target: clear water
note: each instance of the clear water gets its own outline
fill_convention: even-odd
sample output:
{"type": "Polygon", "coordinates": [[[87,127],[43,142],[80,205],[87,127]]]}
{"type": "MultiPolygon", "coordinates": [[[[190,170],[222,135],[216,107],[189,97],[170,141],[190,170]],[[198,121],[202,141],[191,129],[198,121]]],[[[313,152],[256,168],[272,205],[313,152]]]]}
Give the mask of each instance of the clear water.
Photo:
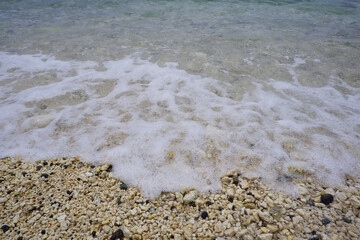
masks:
{"type": "Polygon", "coordinates": [[[153,197],[161,192],[195,187],[202,191],[217,191],[220,187],[219,178],[229,169],[237,168],[244,174],[261,176],[271,184],[283,188],[280,178],[295,166],[317,176],[321,180],[334,184],[341,183],[345,174],[360,176],[360,2],[331,0],[244,0],[240,1],[216,0],[173,0],[86,1],[10,0],[0,2],[0,157],[22,155],[25,159],[34,160],[51,157],[78,155],[84,160],[95,163],[108,162],[113,164],[115,174],[130,184],[139,186],[147,196],[153,197]]]}

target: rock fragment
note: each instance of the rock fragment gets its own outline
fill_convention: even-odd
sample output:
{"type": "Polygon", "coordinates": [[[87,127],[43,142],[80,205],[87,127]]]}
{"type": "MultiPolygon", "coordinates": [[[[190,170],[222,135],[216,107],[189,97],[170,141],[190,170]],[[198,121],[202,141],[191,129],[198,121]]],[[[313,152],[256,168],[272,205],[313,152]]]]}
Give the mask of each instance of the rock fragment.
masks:
{"type": "Polygon", "coordinates": [[[270,214],[269,212],[259,212],[259,215],[260,219],[268,223],[272,223],[273,219],[270,214]]]}
{"type": "Polygon", "coordinates": [[[327,224],[331,223],[331,220],[329,218],[325,218],[321,220],[321,221],[323,225],[327,225],[327,224]]]}
{"type": "Polygon", "coordinates": [[[41,178],[45,178],[45,179],[49,177],[50,176],[46,173],[42,173],[44,174],[41,174],[41,178]]]}
{"type": "Polygon", "coordinates": [[[177,192],[175,193],[176,199],[179,203],[183,203],[183,194],[179,192],[177,192]]]}
{"type": "Polygon", "coordinates": [[[223,231],[223,226],[221,222],[217,222],[214,227],[215,232],[219,233],[223,231]]]}
{"type": "Polygon", "coordinates": [[[104,226],[103,229],[104,233],[108,234],[110,231],[112,229],[108,226],[104,226]]]}
{"type": "Polygon", "coordinates": [[[124,234],[122,230],[120,229],[117,230],[117,231],[113,233],[110,239],[111,240],[122,239],[124,238],[124,234]]]}
{"type": "Polygon", "coordinates": [[[261,234],[258,236],[260,240],[272,240],[273,236],[273,234],[269,233],[265,234],[261,234]]]}
{"type": "Polygon", "coordinates": [[[358,196],[351,196],[349,200],[352,205],[357,209],[360,209],[360,196],[356,197],[358,196]]]}
{"type": "Polygon", "coordinates": [[[269,212],[270,214],[273,218],[278,220],[279,219],[282,217],[284,210],[282,206],[278,205],[277,205],[273,207],[272,207],[269,212]]]}
{"type": "Polygon", "coordinates": [[[120,189],[123,190],[127,190],[128,188],[128,187],[125,183],[121,183],[120,185],[120,189]]]}
{"type": "Polygon", "coordinates": [[[247,181],[246,180],[242,180],[240,183],[241,188],[246,190],[247,188],[248,190],[249,185],[247,181]]]}
{"type": "Polygon", "coordinates": [[[201,214],[201,217],[202,219],[206,219],[208,217],[208,213],[205,211],[204,210],[201,214]]]}
{"type": "Polygon", "coordinates": [[[124,237],[129,238],[133,237],[132,236],[132,235],[129,229],[125,227],[124,229],[123,227],[123,233],[124,237]]]}
{"type": "Polygon", "coordinates": [[[8,231],[10,228],[8,225],[2,225],[1,229],[2,229],[4,233],[8,231]]]}
{"type": "Polygon", "coordinates": [[[197,191],[193,190],[191,191],[184,196],[183,200],[184,204],[188,204],[194,202],[195,202],[195,201],[197,197],[198,196],[197,191]]]}
{"type": "Polygon", "coordinates": [[[232,228],[226,229],[224,233],[225,233],[225,236],[230,237],[234,236],[235,234],[234,228],[230,227],[232,228]]]}
{"type": "Polygon", "coordinates": [[[334,201],[334,198],[332,194],[322,194],[321,197],[321,203],[326,204],[324,205],[328,205],[334,201]]]}
{"type": "Polygon", "coordinates": [[[255,209],[256,207],[257,206],[253,203],[246,203],[245,202],[244,207],[250,209],[255,209]]]}

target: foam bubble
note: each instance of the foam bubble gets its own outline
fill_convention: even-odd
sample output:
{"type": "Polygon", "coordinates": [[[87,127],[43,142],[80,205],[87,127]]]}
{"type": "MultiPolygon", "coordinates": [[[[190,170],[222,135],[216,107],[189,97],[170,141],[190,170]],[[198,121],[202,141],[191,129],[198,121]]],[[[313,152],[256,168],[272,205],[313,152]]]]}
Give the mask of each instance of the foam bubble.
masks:
{"type": "Polygon", "coordinates": [[[177,68],[175,63],[167,63],[163,68],[153,63],[130,56],[118,61],[97,62],[61,61],[46,55],[15,55],[0,53],[0,142],[0,157],[22,155],[25,159],[36,160],[44,158],[77,155],[96,164],[105,162],[113,164],[114,173],[129,184],[139,186],[148,197],[155,197],[162,191],[173,191],[194,186],[203,192],[220,190],[220,178],[229,169],[238,168],[245,174],[256,174],[273,181],[290,166],[300,167],[331,183],[339,183],[345,173],[356,174],[359,169],[360,151],[359,108],[360,91],[333,77],[327,86],[315,88],[300,85],[297,79],[297,67],[305,63],[307,59],[297,59],[286,67],[293,78],[289,83],[270,79],[266,81],[254,80],[253,84],[238,101],[233,99],[231,92],[244,92],[244,86],[239,87],[213,79],[190,74],[177,68]],[[347,88],[347,95],[337,90],[347,88]]]}

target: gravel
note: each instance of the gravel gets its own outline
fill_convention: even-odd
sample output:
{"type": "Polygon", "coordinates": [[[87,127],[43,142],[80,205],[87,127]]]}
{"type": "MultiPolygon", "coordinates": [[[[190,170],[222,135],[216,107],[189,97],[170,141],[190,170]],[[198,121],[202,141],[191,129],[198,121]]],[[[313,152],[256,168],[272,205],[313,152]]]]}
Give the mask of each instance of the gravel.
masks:
{"type": "Polygon", "coordinates": [[[186,189],[182,191],[162,193],[157,199],[146,199],[137,188],[126,186],[112,174],[110,164],[95,166],[82,162],[76,157],[48,160],[32,163],[16,158],[4,158],[0,160],[0,224],[2,228],[0,239],[208,239],[241,239],[248,240],[265,239],[295,240],[306,239],[338,240],[347,239],[359,240],[360,234],[360,184],[358,179],[347,176],[345,185],[329,187],[318,182],[312,176],[294,177],[292,181],[304,191],[298,196],[292,197],[270,189],[259,178],[246,178],[236,171],[232,171],[221,179],[222,185],[221,191],[204,195],[193,189],[186,189]],[[332,201],[324,201],[323,196],[327,196],[332,201]]]}

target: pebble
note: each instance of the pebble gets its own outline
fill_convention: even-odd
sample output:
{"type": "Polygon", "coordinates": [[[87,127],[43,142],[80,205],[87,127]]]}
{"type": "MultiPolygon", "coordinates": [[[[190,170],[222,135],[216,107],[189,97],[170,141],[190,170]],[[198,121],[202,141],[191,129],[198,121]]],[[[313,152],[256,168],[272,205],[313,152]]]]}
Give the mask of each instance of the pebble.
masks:
{"type": "Polygon", "coordinates": [[[302,209],[297,209],[295,212],[301,216],[304,217],[306,214],[304,210],[302,209]]]}
{"type": "Polygon", "coordinates": [[[231,197],[233,197],[235,194],[235,192],[233,188],[229,188],[227,191],[227,195],[231,197]]]}
{"type": "Polygon", "coordinates": [[[269,212],[271,214],[273,218],[278,220],[279,219],[282,217],[284,211],[283,207],[279,206],[281,205],[277,205],[273,207],[272,207],[269,212]]]}
{"type": "Polygon", "coordinates": [[[305,203],[308,204],[310,206],[315,206],[315,202],[313,200],[309,200],[305,203]]]}
{"type": "Polygon", "coordinates": [[[132,236],[132,235],[129,229],[125,228],[123,228],[123,233],[124,237],[129,238],[133,237],[132,236]]]}
{"type": "Polygon", "coordinates": [[[67,215],[65,214],[60,214],[57,218],[58,222],[60,223],[64,221],[66,219],[67,215]]]}
{"type": "Polygon", "coordinates": [[[250,234],[247,234],[243,236],[243,240],[254,240],[254,236],[253,238],[250,234]]]}
{"type": "Polygon", "coordinates": [[[151,214],[155,214],[156,213],[156,209],[153,207],[152,206],[149,210],[149,211],[151,214]]]}
{"type": "Polygon", "coordinates": [[[120,185],[120,189],[123,190],[127,190],[128,188],[128,187],[125,183],[121,183],[120,185]]]}
{"type": "Polygon", "coordinates": [[[217,222],[214,227],[215,232],[219,233],[223,231],[223,226],[221,222],[217,222]]]}
{"type": "Polygon", "coordinates": [[[196,200],[197,196],[198,196],[197,191],[193,190],[194,191],[191,191],[184,196],[183,200],[184,204],[188,204],[194,202],[196,200]]]}
{"type": "Polygon", "coordinates": [[[65,231],[68,229],[68,225],[67,222],[61,222],[60,225],[60,230],[65,231]]]}
{"type": "Polygon", "coordinates": [[[334,199],[333,195],[329,194],[322,194],[321,197],[321,203],[326,204],[324,205],[328,205],[334,201],[334,199]]]}
{"type": "Polygon", "coordinates": [[[308,191],[305,185],[303,184],[298,184],[297,187],[297,189],[300,195],[307,195],[308,193],[308,191]]]}
{"type": "Polygon", "coordinates": [[[337,192],[336,195],[337,199],[341,202],[342,202],[346,201],[347,197],[345,193],[343,192],[337,192]]]}
{"type": "Polygon", "coordinates": [[[331,220],[329,218],[325,218],[321,220],[321,221],[323,225],[327,225],[327,224],[331,223],[331,220]]]}
{"type": "Polygon", "coordinates": [[[124,238],[124,234],[122,230],[120,229],[117,230],[117,231],[113,233],[110,239],[111,240],[121,239],[124,238]]]}
{"type": "Polygon", "coordinates": [[[244,206],[245,208],[254,209],[256,208],[256,205],[253,203],[245,203],[244,206]]]}
{"type": "Polygon", "coordinates": [[[177,192],[175,193],[176,199],[179,203],[183,203],[183,194],[179,192],[177,192]]]}
{"type": "Polygon", "coordinates": [[[240,183],[241,188],[246,190],[247,189],[249,188],[248,182],[246,180],[242,180],[240,183]]]}
{"type": "Polygon", "coordinates": [[[108,226],[105,226],[104,225],[103,230],[107,235],[111,230],[112,229],[108,226]]]}
{"type": "Polygon", "coordinates": [[[204,210],[201,214],[201,217],[202,219],[206,219],[208,217],[208,213],[205,211],[204,210]]]}
{"type": "Polygon", "coordinates": [[[174,236],[174,240],[182,240],[182,238],[180,234],[175,234],[174,236]]]}
{"type": "Polygon", "coordinates": [[[44,178],[48,178],[50,176],[48,174],[44,173],[40,175],[42,176],[40,177],[44,178]]]}
{"type": "Polygon", "coordinates": [[[225,232],[225,236],[229,237],[233,237],[231,236],[235,235],[235,233],[234,228],[228,228],[230,229],[226,229],[225,232]]]}
{"type": "Polygon", "coordinates": [[[273,219],[269,213],[270,212],[259,212],[259,215],[260,219],[268,223],[272,223],[273,219]]]}
{"type": "Polygon", "coordinates": [[[135,209],[130,210],[130,214],[132,215],[136,215],[137,213],[137,208],[133,208],[135,209]]]}
{"type": "Polygon", "coordinates": [[[304,219],[300,216],[296,216],[292,218],[292,220],[293,224],[297,225],[301,223],[303,220],[304,219]]]}
{"type": "Polygon", "coordinates": [[[237,201],[235,204],[235,208],[239,210],[243,207],[243,203],[241,201],[237,201]]]}
{"type": "Polygon", "coordinates": [[[10,228],[8,225],[2,225],[1,229],[2,229],[4,233],[8,231],[10,228]]]}
{"type": "Polygon", "coordinates": [[[267,234],[261,234],[258,236],[260,240],[272,240],[273,236],[273,234],[269,233],[265,233],[267,234]]]}
{"type": "Polygon", "coordinates": [[[267,224],[266,227],[271,233],[273,233],[279,230],[279,227],[275,225],[267,224]]]}
{"type": "Polygon", "coordinates": [[[184,229],[184,236],[186,240],[191,240],[192,238],[192,227],[190,226],[186,226],[184,229]]]}
{"type": "Polygon", "coordinates": [[[353,196],[349,198],[350,203],[355,207],[353,208],[360,209],[360,197],[353,196]]]}

